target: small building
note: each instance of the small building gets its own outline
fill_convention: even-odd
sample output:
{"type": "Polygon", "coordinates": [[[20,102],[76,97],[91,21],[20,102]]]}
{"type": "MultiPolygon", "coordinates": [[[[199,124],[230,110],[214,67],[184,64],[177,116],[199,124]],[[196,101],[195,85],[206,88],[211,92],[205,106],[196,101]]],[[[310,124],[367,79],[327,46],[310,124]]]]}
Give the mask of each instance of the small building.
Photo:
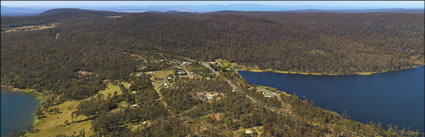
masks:
{"type": "Polygon", "coordinates": [[[142,122],[143,125],[148,125],[150,123],[147,121],[142,122]]]}
{"type": "Polygon", "coordinates": [[[168,82],[174,82],[177,78],[173,76],[168,76],[167,78],[168,82]]]}
{"type": "Polygon", "coordinates": [[[138,104],[134,104],[132,105],[131,106],[131,107],[136,108],[140,107],[140,105],[138,104]]]}
{"type": "Polygon", "coordinates": [[[209,101],[210,100],[214,99],[214,96],[212,95],[206,95],[206,97],[209,101]]]}
{"type": "Polygon", "coordinates": [[[176,75],[187,75],[186,71],[185,71],[182,69],[176,69],[175,71],[176,75]]]}
{"type": "Polygon", "coordinates": [[[253,134],[253,131],[250,129],[245,129],[245,134],[253,134]]]}
{"type": "Polygon", "coordinates": [[[261,92],[265,98],[266,97],[269,98],[270,97],[274,97],[275,95],[269,90],[271,89],[265,88],[264,89],[260,87],[256,87],[257,91],[261,92]]]}
{"type": "Polygon", "coordinates": [[[95,74],[93,72],[83,71],[79,70],[81,71],[76,72],[78,73],[78,77],[80,77],[80,78],[84,76],[91,75],[95,74]]]}
{"type": "Polygon", "coordinates": [[[161,86],[167,88],[169,87],[168,83],[164,82],[163,83],[162,81],[161,86]]]}
{"type": "Polygon", "coordinates": [[[131,94],[136,94],[136,91],[132,91],[131,94]]]}
{"type": "Polygon", "coordinates": [[[266,97],[271,97],[276,96],[272,93],[271,92],[271,91],[267,89],[265,89],[264,93],[263,91],[263,96],[266,97]]]}
{"type": "Polygon", "coordinates": [[[78,75],[79,74],[83,76],[88,75],[92,75],[93,73],[94,72],[83,71],[79,70],[81,71],[78,71],[78,75]]]}
{"type": "Polygon", "coordinates": [[[189,65],[191,63],[189,62],[184,61],[183,60],[182,65],[189,65]]]}
{"type": "Polygon", "coordinates": [[[136,73],[137,78],[138,77],[141,77],[143,74],[143,72],[140,72],[136,73]]]}

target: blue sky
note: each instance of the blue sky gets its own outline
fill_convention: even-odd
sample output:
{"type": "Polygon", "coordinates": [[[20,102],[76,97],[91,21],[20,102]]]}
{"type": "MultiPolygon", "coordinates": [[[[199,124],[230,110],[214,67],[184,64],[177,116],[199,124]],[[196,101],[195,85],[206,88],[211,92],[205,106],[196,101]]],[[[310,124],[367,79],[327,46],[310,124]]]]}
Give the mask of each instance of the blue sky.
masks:
{"type": "Polygon", "coordinates": [[[314,6],[321,7],[342,7],[359,9],[380,8],[424,8],[424,1],[1,1],[2,6],[18,7],[41,6],[68,7],[89,6],[94,6],[98,7],[107,6],[153,6],[176,5],[190,5],[194,6],[199,5],[223,5],[246,4],[272,5],[275,6],[294,6],[301,7],[299,6],[314,7],[314,6]]]}

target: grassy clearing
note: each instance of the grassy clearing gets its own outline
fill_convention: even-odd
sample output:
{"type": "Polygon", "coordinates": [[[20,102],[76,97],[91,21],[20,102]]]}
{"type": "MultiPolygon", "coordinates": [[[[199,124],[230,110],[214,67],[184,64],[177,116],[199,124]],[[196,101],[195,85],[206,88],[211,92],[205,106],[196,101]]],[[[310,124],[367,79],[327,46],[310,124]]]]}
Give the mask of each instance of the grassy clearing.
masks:
{"type": "Polygon", "coordinates": [[[44,25],[32,26],[33,25],[27,26],[25,26],[13,28],[6,29],[4,32],[6,33],[11,32],[26,31],[34,31],[48,29],[54,28],[59,24],[55,23],[51,23],[53,24],[44,25]]]}
{"type": "MultiPolygon", "coordinates": [[[[93,131],[91,129],[92,120],[90,120],[79,122],[73,122],[76,121],[85,120],[87,117],[83,115],[77,117],[72,118],[72,112],[77,111],[78,106],[82,100],[75,100],[71,101],[67,101],[61,104],[50,107],[53,108],[58,108],[61,113],[53,114],[46,114],[46,117],[42,119],[35,118],[34,123],[35,128],[37,132],[25,134],[29,137],[54,137],[61,134],[66,135],[70,135],[77,134],[81,131],[85,132],[86,136],[90,136],[93,135],[93,131]],[[65,121],[70,124],[67,125],[65,121]]],[[[113,95],[116,90],[119,96],[122,94],[120,87],[111,83],[108,83],[107,88],[104,90],[99,91],[97,95],[101,94],[105,96],[109,94],[113,95]]],[[[125,87],[129,87],[127,82],[121,82],[125,87]]],[[[32,92],[32,90],[25,90],[25,92],[32,92]]]]}
{"type": "Polygon", "coordinates": [[[77,111],[77,108],[80,103],[80,101],[67,101],[59,105],[54,106],[51,108],[57,108],[63,113],[53,114],[46,114],[46,117],[40,120],[35,120],[35,129],[38,130],[34,133],[27,134],[28,137],[40,137],[42,136],[46,137],[55,136],[62,134],[67,135],[72,135],[74,132],[77,133],[84,130],[87,136],[88,135],[92,135],[93,133],[90,128],[91,128],[91,120],[86,121],[77,123],[71,123],[72,121],[76,121],[86,119],[86,117],[85,116],[81,116],[74,118],[71,117],[72,112],[77,111]],[[72,124],[67,125],[66,126],[65,121],[72,124]]]}
{"type": "MultiPolygon", "coordinates": [[[[104,90],[99,91],[98,95],[99,94],[101,94],[106,97],[109,93],[112,97],[112,94],[113,96],[116,90],[117,94],[118,95],[122,95],[122,91],[119,85],[115,85],[111,83],[108,83],[107,86],[108,87],[104,90]]],[[[129,88],[128,82],[121,82],[121,84],[123,84],[125,88],[129,88]]]]}
{"type": "Polygon", "coordinates": [[[105,18],[115,19],[116,18],[121,18],[123,16],[106,16],[105,18]]]}
{"type": "Polygon", "coordinates": [[[164,81],[168,76],[169,74],[173,74],[174,72],[174,71],[170,69],[171,70],[166,70],[154,71],[153,74],[154,72],[154,77],[159,78],[164,78],[164,81]]]}

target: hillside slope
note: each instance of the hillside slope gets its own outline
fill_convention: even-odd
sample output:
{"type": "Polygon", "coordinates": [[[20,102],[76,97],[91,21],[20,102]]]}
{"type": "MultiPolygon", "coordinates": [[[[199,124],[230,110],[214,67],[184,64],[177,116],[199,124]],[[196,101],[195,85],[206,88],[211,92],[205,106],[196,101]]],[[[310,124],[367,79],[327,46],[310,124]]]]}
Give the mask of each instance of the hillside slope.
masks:
{"type": "MultiPolygon", "coordinates": [[[[36,22],[43,19],[47,22],[63,22],[60,28],[55,29],[63,34],[62,40],[70,39],[69,35],[78,35],[87,39],[93,39],[100,44],[107,41],[112,44],[127,45],[119,48],[143,48],[156,49],[175,54],[203,60],[210,60],[221,58],[235,62],[250,65],[257,65],[261,68],[270,68],[279,70],[309,72],[349,74],[356,72],[378,72],[396,70],[415,66],[423,63],[424,40],[423,14],[393,13],[289,13],[267,12],[215,12],[203,14],[181,13],[148,13],[132,14],[115,19],[101,18],[96,17],[114,16],[120,14],[111,12],[98,12],[81,10],[60,9],[48,11],[35,18],[36,22]],[[106,38],[102,40],[98,38],[106,38]]],[[[4,24],[10,24],[11,20],[20,21],[13,18],[5,18],[4,24]]]]}

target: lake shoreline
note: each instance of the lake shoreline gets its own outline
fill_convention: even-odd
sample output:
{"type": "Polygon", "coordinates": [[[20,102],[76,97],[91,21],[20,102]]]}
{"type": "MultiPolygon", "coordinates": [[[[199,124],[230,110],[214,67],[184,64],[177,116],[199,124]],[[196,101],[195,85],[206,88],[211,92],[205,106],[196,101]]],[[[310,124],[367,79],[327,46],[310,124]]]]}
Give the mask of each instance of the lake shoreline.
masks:
{"type": "MultiPolygon", "coordinates": [[[[337,76],[356,75],[360,75],[367,76],[375,74],[390,72],[405,70],[417,68],[425,65],[421,64],[420,65],[409,67],[399,69],[395,70],[391,70],[378,72],[364,72],[346,73],[323,73],[309,72],[305,72],[287,71],[271,69],[262,69],[246,67],[242,67],[242,69],[236,69],[234,70],[239,71],[258,72],[272,72],[282,74],[293,74],[306,75],[325,76],[337,76]]],[[[241,66],[237,66],[235,67],[239,67],[241,66]]]]}
{"type": "Polygon", "coordinates": [[[41,101],[44,99],[42,95],[42,93],[38,92],[34,89],[22,89],[7,85],[1,85],[1,88],[6,88],[8,92],[15,93],[22,93],[34,95],[36,98],[37,99],[41,101]]]}
{"type": "Polygon", "coordinates": [[[1,88],[5,88],[10,92],[17,92],[21,89],[17,88],[13,87],[14,86],[1,85],[1,88]]]}

